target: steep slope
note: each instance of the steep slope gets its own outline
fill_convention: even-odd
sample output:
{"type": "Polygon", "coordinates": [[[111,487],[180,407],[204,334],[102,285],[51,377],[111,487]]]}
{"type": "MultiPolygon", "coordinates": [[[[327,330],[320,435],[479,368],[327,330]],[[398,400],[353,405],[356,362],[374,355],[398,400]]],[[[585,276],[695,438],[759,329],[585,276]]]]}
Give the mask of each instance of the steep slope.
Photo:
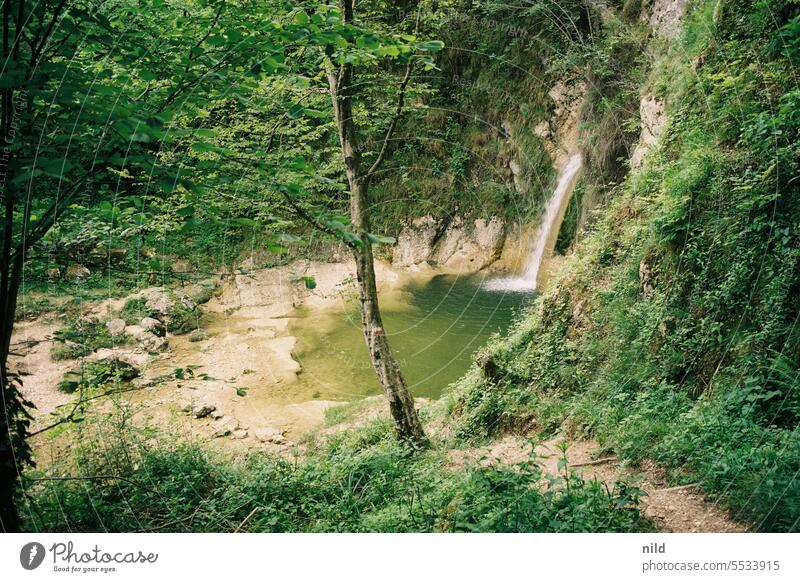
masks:
{"type": "Polygon", "coordinates": [[[518,430],[549,434],[560,430],[593,435],[607,448],[633,464],[649,459],[661,464],[674,484],[697,482],[741,519],[751,521],[758,530],[796,531],[800,517],[800,434],[800,328],[800,199],[796,196],[800,168],[800,98],[794,66],[800,56],[800,18],[794,2],[692,2],[682,31],[673,39],[653,38],[647,50],[656,56],[642,92],[649,100],[664,102],[666,125],[646,140],[659,143],[656,150],[634,159],[640,166],[618,185],[590,184],[609,204],[585,234],[557,277],[510,336],[490,345],[491,374],[475,370],[456,387],[450,404],[458,438],[469,441],[518,430]]]}

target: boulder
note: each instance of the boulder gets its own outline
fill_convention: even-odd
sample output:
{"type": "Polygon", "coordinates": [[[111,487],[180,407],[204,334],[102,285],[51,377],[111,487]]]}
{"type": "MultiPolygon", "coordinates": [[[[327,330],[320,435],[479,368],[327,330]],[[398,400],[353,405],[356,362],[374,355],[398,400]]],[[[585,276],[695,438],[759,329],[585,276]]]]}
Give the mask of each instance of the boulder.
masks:
{"type": "Polygon", "coordinates": [[[198,342],[207,339],[207,335],[202,329],[197,329],[190,333],[189,338],[188,338],[190,342],[198,342]]]}
{"type": "Polygon", "coordinates": [[[151,317],[146,317],[141,320],[139,325],[146,331],[154,334],[158,336],[164,336],[166,333],[166,328],[164,324],[159,320],[151,317]]]}
{"type": "Polygon", "coordinates": [[[181,295],[187,297],[196,305],[201,305],[207,303],[213,296],[217,287],[211,283],[206,282],[200,284],[192,285],[182,290],[181,295]]]}
{"type": "Polygon", "coordinates": [[[132,325],[125,328],[125,333],[134,339],[146,350],[150,352],[158,352],[165,351],[169,347],[168,340],[164,337],[158,336],[146,330],[141,326],[132,325]]]}
{"type": "Polygon", "coordinates": [[[82,265],[71,265],[66,269],[65,279],[70,282],[81,282],[86,280],[91,274],[88,268],[82,265]]]}
{"type": "Polygon", "coordinates": [[[117,318],[109,320],[106,324],[106,327],[109,333],[112,337],[116,337],[123,334],[126,330],[126,322],[122,319],[117,318]]]}
{"type": "Polygon", "coordinates": [[[145,304],[148,309],[156,313],[163,315],[169,315],[175,309],[175,302],[171,295],[167,291],[162,288],[153,288],[144,291],[143,294],[146,300],[145,304]]]}
{"type": "Polygon", "coordinates": [[[116,349],[102,348],[93,354],[90,360],[99,363],[104,363],[108,365],[116,372],[120,374],[123,380],[131,380],[139,375],[142,369],[146,364],[149,357],[145,354],[143,355],[123,350],[116,349]]]}

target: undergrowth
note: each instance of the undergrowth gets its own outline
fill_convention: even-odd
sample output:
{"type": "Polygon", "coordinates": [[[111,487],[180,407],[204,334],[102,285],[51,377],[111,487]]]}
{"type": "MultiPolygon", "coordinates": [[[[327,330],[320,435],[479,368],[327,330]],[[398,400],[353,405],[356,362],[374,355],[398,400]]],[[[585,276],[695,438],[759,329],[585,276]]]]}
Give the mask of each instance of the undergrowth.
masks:
{"type": "Polygon", "coordinates": [[[544,476],[535,459],[512,466],[448,468],[440,451],[415,454],[397,441],[389,424],[381,421],[333,436],[300,459],[290,461],[265,452],[254,453],[239,461],[228,460],[196,445],[169,438],[137,437],[127,430],[99,446],[90,439],[78,447],[67,479],[62,467],[51,467],[47,473],[30,474],[28,531],[240,531],[259,532],[382,531],[542,532],[651,531],[653,526],[636,509],[642,492],[631,484],[619,483],[612,489],[595,481],[586,481],[564,468],[561,476],[544,476]]]}
{"type": "Polygon", "coordinates": [[[684,35],[655,66],[651,85],[665,98],[670,121],[659,150],[650,154],[644,167],[608,193],[613,201],[552,286],[510,335],[490,346],[499,371],[491,381],[473,370],[456,388],[449,404],[459,439],[470,441],[533,425],[544,434],[563,426],[593,435],[633,463],[650,457],[667,468],[674,483],[698,482],[731,510],[733,516],[763,531],[797,531],[800,518],[800,391],[800,201],[796,192],[800,171],[800,97],[794,79],[793,59],[798,56],[800,22],[796,3],[752,1],[726,4],[715,12],[715,2],[699,3],[689,17],[684,35]]]}

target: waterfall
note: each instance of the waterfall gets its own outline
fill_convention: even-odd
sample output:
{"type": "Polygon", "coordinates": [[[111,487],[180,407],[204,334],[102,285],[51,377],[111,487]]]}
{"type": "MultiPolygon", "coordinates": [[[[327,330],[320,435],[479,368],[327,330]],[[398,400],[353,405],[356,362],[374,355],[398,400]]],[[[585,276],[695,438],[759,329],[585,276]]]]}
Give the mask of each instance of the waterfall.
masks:
{"type": "Polygon", "coordinates": [[[552,253],[556,239],[576,177],[582,165],[582,159],[580,154],[574,154],[568,160],[560,172],[555,190],[544,211],[534,245],[527,259],[524,273],[520,276],[491,279],[484,284],[488,290],[514,291],[532,291],[537,288],[540,268],[546,253],[552,253]]]}

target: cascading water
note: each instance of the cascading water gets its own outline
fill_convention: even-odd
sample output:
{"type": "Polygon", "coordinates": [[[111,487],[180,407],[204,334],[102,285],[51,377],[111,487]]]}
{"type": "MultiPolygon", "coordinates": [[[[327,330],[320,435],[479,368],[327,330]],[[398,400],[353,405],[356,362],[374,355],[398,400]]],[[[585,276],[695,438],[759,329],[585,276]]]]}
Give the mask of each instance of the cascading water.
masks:
{"type": "Polygon", "coordinates": [[[566,204],[572,191],[575,179],[582,165],[582,159],[580,154],[573,154],[561,170],[556,188],[544,211],[541,224],[538,231],[535,243],[527,260],[524,272],[521,276],[497,278],[489,280],[484,284],[488,290],[507,291],[532,291],[537,288],[540,268],[546,251],[553,252],[551,247],[555,244],[553,230],[560,228],[560,223],[566,209],[566,204]]]}

